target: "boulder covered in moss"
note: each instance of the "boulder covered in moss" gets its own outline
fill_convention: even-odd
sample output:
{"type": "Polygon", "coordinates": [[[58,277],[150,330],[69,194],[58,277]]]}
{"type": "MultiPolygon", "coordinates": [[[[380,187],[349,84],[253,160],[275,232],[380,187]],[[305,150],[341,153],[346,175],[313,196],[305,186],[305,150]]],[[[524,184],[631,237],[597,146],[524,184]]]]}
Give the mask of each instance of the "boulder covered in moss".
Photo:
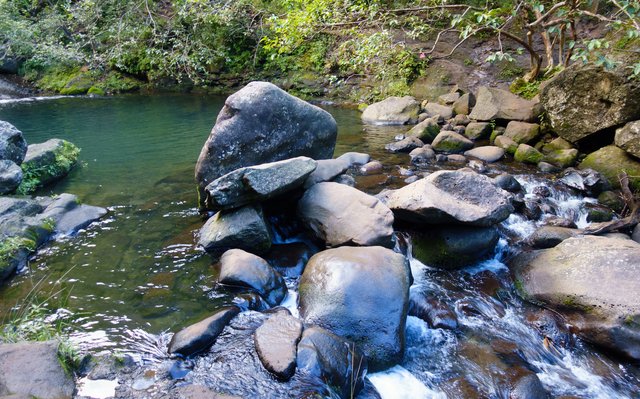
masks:
{"type": "Polygon", "coordinates": [[[526,144],[520,144],[517,148],[514,155],[514,159],[519,162],[534,164],[536,164],[544,159],[544,155],[533,147],[526,144]]]}
{"type": "Polygon", "coordinates": [[[453,131],[448,131],[442,130],[432,142],[432,148],[438,152],[450,154],[461,153],[474,147],[474,142],[462,135],[453,131]]]}
{"type": "Polygon", "coordinates": [[[640,190],[640,160],[633,157],[623,150],[615,146],[611,145],[602,148],[588,155],[579,165],[579,169],[592,169],[604,175],[614,188],[620,188],[619,176],[623,171],[627,173],[631,187],[635,190],[640,190]]]}
{"type": "Polygon", "coordinates": [[[22,164],[23,176],[23,180],[18,188],[17,192],[21,194],[27,194],[31,193],[37,189],[52,183],[62,178],[68,174],[76,163],[81,150],[69,141],[58,139],[51,139],[43,143],[29,145],[26,156],[22,164]]]}
{"type": "Polygon", "coordinates": [[[544,160],[547,162],[559,167],[564,168],[572,166],[576,163],[579,154],[577,149],[563,149],[559,150],[554,150],[549,152],[544,155],[544,160]]]}
{"type": "Polygon", "coordinates": [[[516,121],[511,121],[507,126],[504,135],[505,136],[510,138],[514,141],[519,144],[527,144],[531,143],[539,137],[540,133],[540,125],[533,123],[522,122],[516,121]]]}
{"type": "Polygon", "coordinates": [[[440,127],[437,122],[437,118],[428,118],[414,126],[406,135],[410,137],[414,137],[419,139],[425,143],[430,143],[433,141],[440,131],[440,127]]]}

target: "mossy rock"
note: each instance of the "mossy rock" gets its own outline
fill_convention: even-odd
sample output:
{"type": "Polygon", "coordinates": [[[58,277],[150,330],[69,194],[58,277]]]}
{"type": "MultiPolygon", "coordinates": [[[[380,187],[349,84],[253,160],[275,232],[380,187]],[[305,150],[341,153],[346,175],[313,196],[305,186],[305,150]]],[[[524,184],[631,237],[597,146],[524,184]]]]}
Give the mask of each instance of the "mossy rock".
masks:
{"type": "Polygon", "coordinates": [[[620,188],[619,176],[622,172],[626,172],[629,177],[630,186],[634,190],[640,190],[640,161],[614,145],[610,145],[602,148],[588,155],[579,165],[579,169],[593,169],[604,175],[609,181],[614,188],[620,188]]]}
{"type": "Polygon", "coordinates": [[[514,159],[519,162],[532,164],[536,164],[544,159],[544,155],[533,147],[525,144],[520,144],[517,148],[514,155],[514,159]]]}
{"type": "Polygon", "coordinates": [[[67,175],[76,163],[79,155],[80,149],[73,144],[65,140],[56,139],[52,139],[40,144],[34,144],[29,146],[25,159],[21,166],[23,173],[23,180],[16,192],[23,195],[29,194],[40,188],[58,180],[67,175]]]}
{"type": "Polygon", "coordinates": [[[557,166],[564,168],[572,166],[576,163],[578,156],[578,149],[562,149],[560,150],[554,150],[547,153],[544,157],[545,161],[557,166]]]}
{"type": "Polygon", "coordinates": [[[101,88],[96,86],[92,86],[87,92],[87,94],[92,95],[103,96],[106,94],[105,91],[101,88]]]}
{"type": "Polygon", "coordinates": [[[60,91],[60,94],[65,95],[79,95],[86,94],[89,89],[93,86],[94,82],[92,78],[87,74],[81,74],[70,79],[60,91]]]}

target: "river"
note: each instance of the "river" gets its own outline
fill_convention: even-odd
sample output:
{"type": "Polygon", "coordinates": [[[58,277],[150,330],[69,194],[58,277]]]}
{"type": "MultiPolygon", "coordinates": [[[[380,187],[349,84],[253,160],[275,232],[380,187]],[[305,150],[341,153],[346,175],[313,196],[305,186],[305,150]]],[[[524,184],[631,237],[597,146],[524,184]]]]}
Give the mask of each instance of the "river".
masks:
{"type": "MultiPolygon", "coordinates": [[[[30,261],[29,268],[0,288],[0,317],[4,317],[36,287],[42,298],[57,292],[47,303],[69,321],[69,332],[78,345],[94,353],[105,350],[132,351],[140,336],[159,337],[210,315],[216,308],[233,300],[233,294],[216,285],[210,258],[194,245],[194,237],[203,222],[196,210],[196,194],[193,173],[195,161],[223,103],[222,97],[169,94],[159,96],[81,97],[0,103],[0,120],[6,120],[21,130],[30,144],[56,137],[71,141],[82,149],[79,164],[64,181],[38,194],[74,193],[85,203],[109,208],[109,216],[76,237],[53,242],[30,261]]],[[[553,397],[568,395],[583,398],[638,398],[639,374],[636,365],[606,356],[578,340],[565,346],[549,346],[531,318],[535,308],[522,302],[515,293],[511,276],[503,262],[511,253],[510,243],[523,239],[533,231],[534,225],[514,215],[502,225],[502,238],[493,259],[459,271],[443,272],[411,260],[416,281],[411,290],[427,290],[456,312],[459,325],[457,330],[429,329],[422,320],[410,316],[407,325],[407,351],[403,364],[369,377],[384,398],[507,397],[506,385],[519,373],[534,372],[553,397]]],[[[409,172],[408,156],[389,154],[382,147],[407,128],[363,128],[357,111],[326,106],[338,122],[339,132],[336,156],[348,151],[366,152],[385,164],[384,175],[357,177],[357,187],[372,194],[386,187],[400,187],[409,172]]],[[[502,164],[492,166],[494,174],[504,169],[515,173],[529,193],[538,185],[547,185],[541,177],[531,177],[534,171],[502,164]]],[[[587,200],[552,191],[558,208],[580,223],[580,204],[587,200]]]]}

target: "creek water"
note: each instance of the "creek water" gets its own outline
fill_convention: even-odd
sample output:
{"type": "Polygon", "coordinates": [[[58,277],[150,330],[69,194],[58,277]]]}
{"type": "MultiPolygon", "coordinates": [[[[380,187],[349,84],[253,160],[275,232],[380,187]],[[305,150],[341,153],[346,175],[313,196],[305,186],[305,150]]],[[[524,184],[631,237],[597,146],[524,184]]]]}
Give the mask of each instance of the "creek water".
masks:
{"type": "MultiPolygon", "coordinates": [[[[128,96],[104,98],[58,98],[39,101],[1,101],[0,118],[18,126],[30,144],[56,137],[67,139],[82,148],[81,164],[64,180],[38,194],[74,193],[85,203],[106,207],[110,212],[106,218],[75,237],[58,239],[31,260],[27,269],[0,288],[0,317],[4,317],[35,288],[44,296],[59,291],[47,304],[67,319],[73,340],[82,348],[95,353],[110,350],[138,353],[139,357],[164,357],[161,347],[168,334],[211,314],[215,309],[234,300],[234,294],[217,285],[211,259],[194,245],[195,235],[203,222],[196,210],[196,196],[193,178],[194,163],[224,101],[220,97],[170,94],[159,96],[128,96]]],[[[457,271],[440,271],[411,258],[415,282],[410,290],[426,292],[454,311],[459,323],[457,330],[431,329],[423,320],[410,316],[407,323],[407,351],[402,365],[368,376],[383,398],[509,398],[510,384],[523,375],[534,372],[553,397],[608,398],[638,397],[640,383],[637,365],[607,356],[570,335],[566,345],[549,343],[536,324],[536,309],[518,299],[505,260],[517,250],[517,244],[533,232],[536,224],[514,214],[500,226],[502,236],[493,258],[457,271]]],[[[404,185],[403,179],[414,172],[408,164],[408,156],[386,153],[383,146],[408,128],[381,127],[364,129],[355,110],[327,107],[340,126],[335,156],[348,151],[367,152],[386,166],[383,175],[356,177],[357,187],[370,193],[404,185]]],[[[548,201],[554,212],[585,225],[582,203],[595,201],[551,188],[548,201]]],[[[538,186],[553,187],[552,183],[528,168],[499,163],[490,170],[493,174],[506,170],[515,174],[530,196],[538,186]]],[[[285,305],[295,311],[295,280],[290,280],[291,292],[285,305]]]]}

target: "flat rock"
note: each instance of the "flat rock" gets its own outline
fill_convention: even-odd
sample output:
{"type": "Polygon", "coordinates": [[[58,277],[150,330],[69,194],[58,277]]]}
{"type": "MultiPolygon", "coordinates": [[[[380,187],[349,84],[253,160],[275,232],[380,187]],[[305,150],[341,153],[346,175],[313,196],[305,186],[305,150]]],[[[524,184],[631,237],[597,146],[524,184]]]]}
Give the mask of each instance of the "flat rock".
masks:
{"type": "Polygon", "coordinates": [[[454,223],[478,226],[489,226],[499,223],[507,218],[514,210],[510,202],[509,193],[495,186],[490,178],[470,171],[438,171],[425,178],[397,190],[392,190],[382,193],[378,196],[394,213],[397,218],[411,224],[424,225],[454,223]]]}
{"type": "Polygon", "coordinates": [[[270,231],[264,216],[260,205],[248,205],[241,208],[219,212],[207,220],[207,221],[200,231],[198,243],[201,246],[209,253],[215,255],[219,255],[229,249],[238,248],[252,253],[261,254],[266,252],[270,249],[272,240],[270,231]]]}
{"type": "Polygon", "coordinates": [[[32,191],[36,188],[45,186],[59,180],[68,174],[76,163],[80,150],[73,144],[65,140],[57,139],[51,139],[45,142],[29,145],[23,162],[21,166],[24,172],[23,184],[28,183],[30,179],[35,179],[36,186],[28,189],[22,190],[26,193],[32,191]]]}
{"type": "Polygon", "coordinates": [[[365,124],[380,125],[400,125],[413,124],[417,123],[420,110],[420,104],[415,98],[408,96],[403,97],[391,97],[379,102],[369,105],[362,114],[362,120],[365,124]]]}
{"type": "Polygon", "coordinates": [[[303,186],[306,189],[317,183],[329,181],[342,174],[349,169],[352,164],[347,161],[345,157],[344,159],[318,160],[316,168],[307,178],[303,186]]]}
{"type": "Polygon", "coordinates": [[[482,147],[477,147],[465,152],[464,155],[469,157],[473,157],[479,159],[488,163],[492,163],[504,158],[505,150],[499,147],[495,146],[480,146],[482,147]]]}
{"type": "Polygon", "coordinates": [[[380,370],[398,363],[403,357],[405,340],[404,336],[408,304],[409,287],[411,283],[411,276],[407,260],[404,256],[382,247],[341,247],[323,251],[313,256],[309,261],[301,278],[299,286],[299,297],[300,313],[305,323],[318,325],[338,335],[354,342],[366,354],[371,370],[380,370]]]}
{"type": "Polygon", "coordinates": [[[327,246],[354,245],[380,245],[388,247],[393,247],[393,213],[376,198],[349,186],[331,182],[317,184],[307,190],[298,204],[298,214],[305,225],[320,239],[326,242],[327,246]]]}
{"type": "Polygon", "coordinates": [[[252,82],[227,98],[224,106],[218,115],[216,123],[200,153],[195,172],[200,194],[200,206],[204,207],[205,187],[216,179],[239,168],[302,156],[317,159],[332,159],[337,135],[337,125],[334,119],[328,112],[288,94],[271,83],[263,82],[252,82]]]}
{"type": "Polygon", "coordinates": [[[10,160],[19,166],[23,161],[27,151],[27,143],[23,136],[22,132],[17,129],[16,127],[9,123],[4,121],[0,121],[0,160],[10,160]]]}
{"type": "Polygon", "coordinates": [[[206,202],[209,209],[232,209],[255,202],[264,201],[302,186],[307,178],[316,168],[317,162],[307,157],[297,157],[291,159],[242,168],[238,169],[216,179],[206,186],[207,197],[206,202]]]}
{"type": "Polygon", "coordinates": [[[578,328],[580,336],[586,340],[613,350],[635,359],[640,359],[640,304],[637,297],[640,287],[640,245],[629,238],[589,236],[567,238],[554,248],[521,254],[511,261],[510,265],[515,272],[522,295],[527,299],[536,303],[540,303],[561,313],[578,328]]]}
{"type": "Polygon", "coordinates": [[[227,285],[248,288],[256,292],[271,306],[276,306],[284,299],[287,293],[287,288],[284,280],[280,274],[276,271],[262,258],[239,249],[232,249],[225,252],[220,259],[220,267],[219,283],[227,285]]]}
{"type": "Polygon", "coordinates": [[[435,116],[441,118],[445,120],[452,118],[453,114],[453,109],[449,106],[438,104],[439,103],[428,102],[424,107],[425,112],[431,117],[435,116]]]}
{"type": "Polygon", "coordinates": [[[213,315],[199,322],[189,326],[174,334],[168,346],[168,352],[171,354],[178,354],[185,357],[188,357],[206,350],[214,344],[217,338],[226,326],[236,315],[240,313],[240,309],[236,306],[229,306],[221,309],[213,315]]]}
{"type": "Polygon", "coordinates": [[[58,349],[59,343],[55,341],[48,341],[44,342],[27,342],[8,344],[0,344],[0,395],[17,395],[21,397],[36,397],[42,399],[55,399],[72,398],[75,388],[74,378],[65,372],[58,358],[58,349]]]}
{"type": "Polygon", "coordinates": [[[301,337],[303,329],[302,322],[289,314],[281,313],[276,313],[264,322],[256,331],[254,336],[256,349],[258,355],[264,367],[278,378],[285,381],[291,378],[295,372],[297,348],[297,344],[301,337]]]}
{"type": "Polygon", "coordinates": [[[476,99],[476,103],[472,111],[469,115],[469,119],[481,121],[504,120],[510,120],[530,122],[534,122],[537,118],[539,114],[539,110],[535,102],[523,99],[508,91],[494,88],[484,87],[480,87],[476,99]]]}
{"type": "Polygon", "coordinates": [[[385,145],[385,150],[396,153],[398,152],[403,153],[408,153],[417,148],[420,148],[424,146],[424,144],[419,138],[410,136],[401,140],[385,145]]]}

